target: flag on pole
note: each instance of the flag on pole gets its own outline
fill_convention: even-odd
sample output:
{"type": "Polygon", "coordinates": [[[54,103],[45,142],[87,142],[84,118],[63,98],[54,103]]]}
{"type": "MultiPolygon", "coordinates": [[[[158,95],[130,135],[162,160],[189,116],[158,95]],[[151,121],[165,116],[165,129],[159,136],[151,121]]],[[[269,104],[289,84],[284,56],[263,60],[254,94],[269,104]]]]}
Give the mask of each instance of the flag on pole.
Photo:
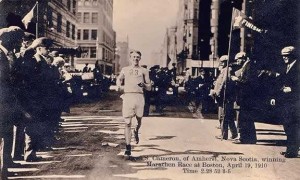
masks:
{"type": "Polygon", "coordinates": [[[245,27],[250,29],[259,33],[266,33],[267,31],[267,30],[260,28],[253,24],[252,20],[249,18],[243,13],[239,10],[235,8],[233,8],[233,14],[232,12],[233,18],[233,22],[232,26],[233,30],[241,28],[245,28],[245,27]]]}
{"type": "Polygon", "coordinates": [[[37,5],[36,3],[33,8],[32,8],[28,14],[26,14],[22,20],[23,23],[26,29],[28,28],[29,23],[33,21],[34,17],[34,11],[37,5]]]}

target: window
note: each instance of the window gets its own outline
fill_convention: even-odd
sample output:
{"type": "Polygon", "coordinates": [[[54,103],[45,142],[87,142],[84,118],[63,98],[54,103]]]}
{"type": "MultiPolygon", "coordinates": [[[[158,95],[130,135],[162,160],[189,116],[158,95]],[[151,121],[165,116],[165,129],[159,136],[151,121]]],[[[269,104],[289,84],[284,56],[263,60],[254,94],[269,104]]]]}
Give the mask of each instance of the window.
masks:
{"type": "Polygon", "coordinates": [[[66,23],[66,37],[70,37],[70,22],[68,20],[66,23]]]}
{"type": "Polygon", "coordinates": [[[75,40],[75,26],[76,25],[72,24],[72,39],[75,40]]]}
{"type": "Polygon", "coordinates": [[[89,30],[85,30],[87,29],[83,30],[83,40],[89,40],[89,30]]]}
{"type": "Polygon", "coordinates": [[[91,47],[90,52],[90,58],[96,58],[96,47],[91,47]]]}
{"type": "Polygon", "coordinates": [[[76,0],[73,0],[73,4],[72,11],[73,14],[76,14],[76,0]]]}
{"type": "Polygon", "coordinates": [[[90,21],[90,16],[88,15],[91,15],[87,12],[85,12],[83,16],[84,20],[83,18],[83,23],[89,23],[90,21]]]}
{"type": "Polygon", "coordinates": [[[52,13],[53,11],[51,7],[48,7],[47,11],[47,15],[48,27],[49,28],[53,27],[53,17],[52,13]]]}
{"type": "Polygon", "coordinates": [[[81,22],[81,18],[82,14],[81,12],[77,12],[76,16],[77,14],[77,19],[79,23],[81,22]]]}
{"type": "Polygon", "coordinates": [[[93,6],[97,6],[98,4],[98,0],[92,0],[93,6]]]}
{"type": "Polygon", "coordinates": [[[98,13],[92,13],[92,23],[98,23],[98,13]]]}
{"type": "Polygon", "coordinates": [[[89,56],[89,48],[87,47],[82,47],[81,50],[82,48],[81,58],[88,58],[89,56]]]}
{"type": "Polygon", "coordinates": [[[97,38],[97,30],[91,30],[91,38],[92,40],[96,40],[97,38]]]}
{"type": "Polygon", "coordinates": [[[71,11],[71,0],[67,0],[67,7],[68,11],[71,11]]]}
{"type": "Polygon", "coordinates": [[[77,40],[80,40],[81,38],[81,30],[79,28],[77,31],[77,40]]]}
{"type": "Polygon", "coordinates": [[[104,61],[105,57],[105,50],[106,49],[102,48],[102,58],[104,61]]]}
{"type": "Polygon", "coordinates": [[[92,4],[88,1],[90,0],[84,0],[84,5],[88,6],[92,4]]]}
{"type": "Polygon", "coordinates": [[[194,19],[198,19],[198,9],[194,9],[194,19]]]}
{"type": "Polygon", "coordinates": [[[62,16],[59,12],[57,15],[57,32],[62,32],[62,16]]]}

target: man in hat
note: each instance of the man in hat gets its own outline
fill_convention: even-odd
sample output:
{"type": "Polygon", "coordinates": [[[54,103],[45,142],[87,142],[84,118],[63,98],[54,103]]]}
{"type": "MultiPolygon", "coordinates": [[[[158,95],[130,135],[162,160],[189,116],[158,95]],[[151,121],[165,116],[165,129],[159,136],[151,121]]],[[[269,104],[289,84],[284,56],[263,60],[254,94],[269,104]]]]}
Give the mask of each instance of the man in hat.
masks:
{"type": "Polygon", "coordinates": [[[125,80],[124,85],[124,94],[122,95],[123,103],[123,116],[125,123],[125,137],[126,145],[125,156],[131,156],[131,128],[132,118],[136,116],[137,124],[134,130],[134,136],[137,145],[139,142],[139,138],[138,133],[141,126],[141,121],[143,116],[144,108],[145,101],[144,100],[143,90],[145,89],[149,91],[151,90],[151,85],[149,77],[149,72],[147,69],[143,68],[139,65],[141,58],[141,52],[136,50],[130,52],[130,58],[132,65],[122,68],[121,72],[117,80],[117,90],[119,90],[123,79],[125,80]]]}
{"type": "MultiPolygon", "coordinates": [[[[11,74],[13,82],[13,86],[15,87],[16,91],[16,95],[19,101],[22,101],[23,91],[23,69],[23,63],[27,61],[28,58],[32,58],[35,52],[33,49],[27,49],[32,43],[34,41],[35,37],[33,34],[26,32],[23,38],[22,39],[22,45],[19,53],[16,53],[17,58],[15,62],[12,67],[12,72],[11,74]]],[[[14,142],[13,159],[16,160],[23,160],[24,151],[25,135],[24,131],[25,127],[25,122],[22,117],[19,118],[21,118],[19,122],[15,124],[14,138],[14,142]]]]}
{"type": "Polygon", "coordinates": [[[16,58],[14,51],[18,49],[21,45],[21,40],[25,33],[20,28],[15,26],[11,26],[11,27],[0,29],[0,89],[1,93],[0,100],[0,144],[2,150],[0,154],[1,164],[0,168],[1,174],[1,179],[6,179],[8,171],[7,170],[8,167],[13,167],[14,165],[11,155],[12,150],[13,138],[13,126],[15,118],[20,111],[20,107],[14,93],[14,89],[12,86],[11,76],[12,68],[14,62],[16,58]]]}
{"type": "Polygon", "coordinates": [[[49,79],[50,77],[48,73],[49,66],[51,65],[52,59],[49,58],[49,49],[52,44],[52,40],[44,37],[40,37],[42,38],[35,39],[29,48],[35,49],[36,53],[33,58],[27,61],[25,66],[26,72],[24,75],[25,86],[24,105],[27,108],[27,112],[32,116],[28,120],[25,129],[25,153],[24,160],[28,162],[39,161],[42,159],[36,156],[36,152],[41,146],[40,142],[43,141],[44,131],[45,131],[48,117],[47,104],[53,104],[47,99],[48,95],[46,92],[51,90],[49,79]]]}
{"type": "Polygon", "coordinates": [[[210,95],[215,97],[218,104],[218,116],[220,124],[221,130],[221,136],[216,136],[217,139],[223,139],[227,140],[228,138],[228,125],[232,135],[230,139],[236,139],[238,135],[236,126],[234,121],[235,113],[233,106],[235,99],[235,95],[233,91],[233,87],[229,81],[227,81],[227,72],[231,70],[231,68],[227,67],[228,61],[228,55],[224,55],[220,57],[220,62],[219,67],[220,73],[215,82],[215,84],[214,88],[210,94],[210,95]],[[227,99],[224,99],[224,92],[226,86],[226,93],[227,91],[225,98],[227,99]],[[226,113],[224,113],[224,104],[226,108],[226,113]],[[227,85],[224,84],[227,83],[227,85]]]}
{"type": "Polygon", "coordinates": [[[235,61],[233,69],[234,69],[230,75],[230,80],[235,83],[236,95],[236,102],[239,107],[238,119],[238,128],[240,136],[237,140],[232,143],[239,144],[256,144],[257,139],[256,135],[256,131],[254,121],[255,116],[256,116],[255,112],[253,108],[253,102],[251,94],[253,89],[252,84],[253,77],[254,73],[253,69],[250,68],[251,62],[247,56],[245,52],[238,52],[235,57],[235,61]]]}
{"type": "Polygon", "coordinates": [[[193,114],[193,117],[201,119],[204,118],[202,113],[203,105],[204,100],[209,93],[208,84],[206,76],[204,69],[200,69],[199,72],[200,75],[199,76],[192,80],[190,80],[191,82],[191,87],[194,94],[189,97],[189,106],[188,106],[193,114]]]}
{"type": "Polygon", "coordinates": [[[280,117],[283,121],[283,125],[287,138],[287,146],[286,151],[281,153],[283,155],[287,158],[294,158],[298,157],[298,153],[300,142],[300,116],[299,112],[300,112],[299,108],[300,96],[300,65],[298,60],[298,56],[297,56],[295,47],[291,46],[286,46],[288,47],[283,48],[281,52],[285,65],[285,72],[282,73],[280,79],[280,89],[278,95],[278,102],[275,103],[279,105],[280,113],[280,117]]]}

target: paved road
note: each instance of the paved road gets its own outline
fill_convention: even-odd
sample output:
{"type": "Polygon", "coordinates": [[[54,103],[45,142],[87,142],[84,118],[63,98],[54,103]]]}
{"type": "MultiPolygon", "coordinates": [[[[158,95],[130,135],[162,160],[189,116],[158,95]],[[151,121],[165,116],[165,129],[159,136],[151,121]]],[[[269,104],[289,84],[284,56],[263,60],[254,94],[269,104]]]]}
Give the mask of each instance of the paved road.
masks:
{"type": "Polygon", "coordinates": [[[154,178],[163,179],[161,178],[172,179],[299,179],[300,169],[299,170],[300,159],[285,159],[278,153],[286,148],[282,145],[286,137],[285,136],[281,126],[277,125],[270,125],[258,123],[256,125],[258,136],[258,145],[241,145],[233,144],[229,141],[221,141],[214,138],[220,131],[214,127],[218,124],[216,120],[172,118],[149,117],[144,119],[141,131],[141,144],[134,146],[133,156],[143,156],[145,161],[141,163],[127,163],[140,171],[134,174],[120,174],[115,176],[126,177],[132,177],[141,179],[154,178]]]}
{"type": "MultiPolygon", "coordinates": [[[[206,119],[174,118],[153,117],[148,117],[143,119],[143,123],[140,133],[140,144],[133,146],[133,156],[131,160],[127,160],[123,159],[123,149],[119,154],[115,153],[116,159],[111,160],[106,157],[107,164],[96,166],[87,174],[60,175],[54,174],[31,176],[17,176],[11,177],[10,179],[93,179],[99,179],[100,170],[104,168],[111,174],[104,176],[104,179],[176,179],[180,180],[185,179],[220,179],[224,180],[231,179],[273,179],[299,179],[299,169],[300,163],[299,158],[293,159],[285,159],[278,153],[286,148],[283,145],[285,136],[281,126],[256,123],[258,138],[258,145],[239,145],[233,144],[229,141],[221,141],[214,138],[220,131],[214,127],[218,124],[218,120],[206,119]]],[[[108,128],[104,128],[94,131],[105,133],[109,136],[123,141],[124,137],[123,135],[124,127],[121,117],[93,116],[70,116],[65,118],[63,125],[64,133],[71,133],[76,131],[84,132],[88,127],[102,125],[115,127],[113,131],[108,128]]],[[[92,157],[93,152],[76,156],[92,157]]],[[[38,164],[32,168],[26,171],[34,171],[39,169],[38,164]]],[[[54,162],[48,161],[59,168],[60,162],[54,162]]],[[[15,172],[19,169],[10,169],[15,172]]],[[[71,158],[76,158],[75,155],[71,158]]],[[[58,154],[59,150],[55,152],[58,154]]]]}

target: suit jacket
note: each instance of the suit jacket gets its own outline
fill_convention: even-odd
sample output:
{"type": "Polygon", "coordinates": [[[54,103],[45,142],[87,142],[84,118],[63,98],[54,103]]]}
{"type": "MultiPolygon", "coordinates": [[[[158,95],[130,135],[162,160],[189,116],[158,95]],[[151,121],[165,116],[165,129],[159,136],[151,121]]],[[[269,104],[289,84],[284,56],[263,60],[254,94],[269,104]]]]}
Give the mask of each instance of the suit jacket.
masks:
{"type": "Polygon", "coordinates": [[[282,73],[280,80],[280,84],[281,88],[278,95],[279,103],[285,106],[294,107],[295,107],[299,106],[300,94],[300,62],[297,60],[293,66],[292,66],[288,72],[282,73]],[[284,88],[282,87],[289,87],[291,88],[291,92],[287,93],[284,93],[282,89],[284,88]]]}
{"type": "Polygon", "coordinates": [[[238,79],[236,82],[236,89],[235,87],[236,95],[236,100],[241,109],[256,109],[257,107],[257,95],[258,91],[257,86],[257,77],[256,72],[252,65],[253,65],[251,61],[247,60],[242,67],[233,72],[236,77],[238,77],[238,79]]]}

